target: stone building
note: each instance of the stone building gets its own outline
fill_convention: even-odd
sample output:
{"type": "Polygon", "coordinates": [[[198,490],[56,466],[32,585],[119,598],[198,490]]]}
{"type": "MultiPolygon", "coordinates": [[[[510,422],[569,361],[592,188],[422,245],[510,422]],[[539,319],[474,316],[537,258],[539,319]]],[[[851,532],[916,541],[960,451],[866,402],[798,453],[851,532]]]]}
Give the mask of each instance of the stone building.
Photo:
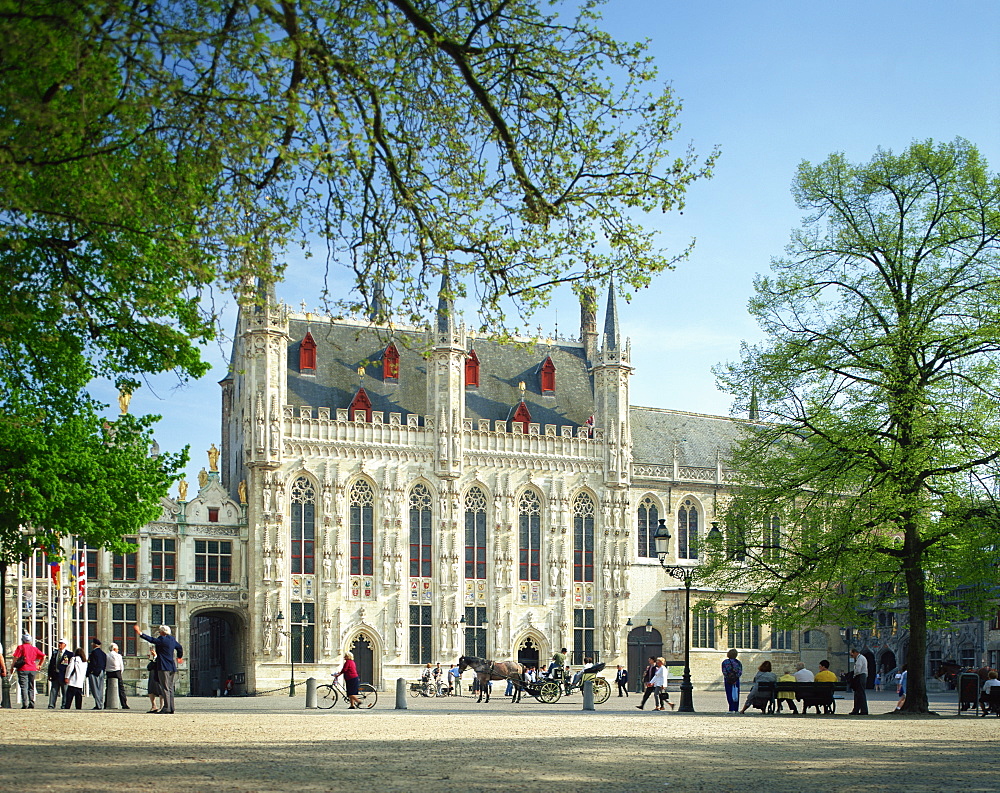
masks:
{"type": "MultiPolygon", "coordinates": [[[[660,568],[652,535],[661,518],[672,533],[671,564],[696,565],[699,546],[726,495],[725,453],[740,431],[739,420],[631,405],[629,342],[620,335],[615,299],[610,293],[602,333],[595,313],[582,308],[579,337],[502,345],[467,331],[443,299],[431,329],[384,327],[293,312],[270,297],[239,315],[230,373],[222,384],[222,456],[212,450],[196,496],[165,499],[163,517],[139,532],[139,554],[131,562],[94,550],[87,607],[94,618],[79,634],[122,637],[128,653],[140,652],[123,631],[132,622],[173,624],[190,657],[178,689],[207,694],[232,673],[239,689],[266,691],[287,685],[294,662],[296,676],[325,677],[346,649],[353,651],[363,677],[382,687],[430,662],[452,663],[462,653],[543,665],[562,646],[578,664],[585,655],[628,666],[636,683],[646,655],[664,655],[672,665],[683,659],[684,589],[660,568]]],[[[728,647],[737,646],[749,670],[764,656],[782,665],[802,658],[811,664],[838,650],[839,638],[823,631],[773,631],[749,617],[725,622],[710,610],[692,615],[692,674],[699,685],[718,683],[720,663],[728,647]]],[[[145,660],[132,654],[128,669],[140,677],[145,660]]],[[[13,603],[30,576],[7,592],[13,603]]],[[[39,638],[56,631],[39,623],[39,638]]]]}

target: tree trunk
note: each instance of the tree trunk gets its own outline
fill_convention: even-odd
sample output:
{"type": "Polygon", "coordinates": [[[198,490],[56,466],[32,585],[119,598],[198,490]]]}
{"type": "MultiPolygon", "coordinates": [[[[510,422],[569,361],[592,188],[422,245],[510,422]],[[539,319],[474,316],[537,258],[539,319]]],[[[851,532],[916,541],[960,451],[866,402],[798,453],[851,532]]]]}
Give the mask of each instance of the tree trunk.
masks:
{"type": "MultiPolygon", "coordinates": [[[[911,548],[903,563],[909,614],[909,642],[906,656],[907,672],[906,700],[903,708],[904,712],[919,713],[929,713],[926,682],[927,617],[925,579],[922,563],[922,552],[917,548],[911,548]]],[[[918,541],[916,526],[906,529],[907,543],[918,541]]]]}

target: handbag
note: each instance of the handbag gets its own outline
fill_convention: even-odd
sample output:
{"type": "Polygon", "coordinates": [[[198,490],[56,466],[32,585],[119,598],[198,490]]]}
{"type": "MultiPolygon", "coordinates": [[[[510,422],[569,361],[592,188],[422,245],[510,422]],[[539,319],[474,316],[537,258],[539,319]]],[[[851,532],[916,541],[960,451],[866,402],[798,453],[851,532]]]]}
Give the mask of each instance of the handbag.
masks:
{"type": "Polygon", "coordinates": [[[27,661],[24,655],[20,655],[15,658],[12,665],[14,670],[20,670],[26,665],[27,661]]]}

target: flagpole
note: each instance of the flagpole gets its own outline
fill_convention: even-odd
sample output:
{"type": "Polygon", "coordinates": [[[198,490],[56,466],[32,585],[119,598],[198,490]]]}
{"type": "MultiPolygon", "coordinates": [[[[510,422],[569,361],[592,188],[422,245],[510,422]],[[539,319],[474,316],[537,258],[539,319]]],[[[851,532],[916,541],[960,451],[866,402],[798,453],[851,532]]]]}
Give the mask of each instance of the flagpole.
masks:
{"type": "Polygon", "coordinates": [[[20,643],[20,636],[24,633],[23,626],[23,560],[18,560],[17,565],[18,576],[17,597],[17,616],[15,637],[14,644],[20,643]]]}

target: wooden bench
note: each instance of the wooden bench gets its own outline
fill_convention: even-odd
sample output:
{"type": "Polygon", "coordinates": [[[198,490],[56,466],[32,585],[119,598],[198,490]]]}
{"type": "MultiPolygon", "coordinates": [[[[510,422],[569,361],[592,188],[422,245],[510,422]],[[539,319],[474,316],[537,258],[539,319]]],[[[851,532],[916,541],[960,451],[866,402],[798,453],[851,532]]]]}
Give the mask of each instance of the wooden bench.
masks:
{"type": "Polygon", "coordinates": [[[835,692],[848,690],[846,684],[837,682],[778,682],[777,687],[777,692],[793,692],[796,700],[802,702],[802,711],[803,715],[809,707],[815,707],[818,714],[823,707],[823,713],[829,715],[835,713],[836,706],[834,696],[835,692]]]}

